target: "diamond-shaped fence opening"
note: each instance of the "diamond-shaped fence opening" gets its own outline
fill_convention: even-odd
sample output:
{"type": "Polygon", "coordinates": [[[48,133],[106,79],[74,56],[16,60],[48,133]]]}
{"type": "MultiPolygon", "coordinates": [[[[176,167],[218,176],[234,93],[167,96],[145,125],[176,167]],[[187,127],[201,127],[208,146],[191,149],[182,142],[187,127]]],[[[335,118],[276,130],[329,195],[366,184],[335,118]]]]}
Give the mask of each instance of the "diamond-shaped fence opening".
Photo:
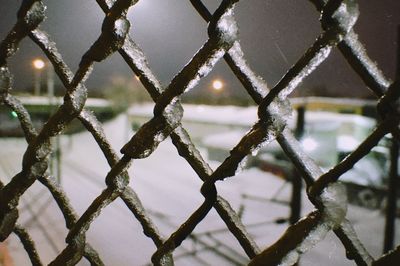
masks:
{"type": "MultiPolygon", "coordinates": [[[[106,15],[101,26],[101,33],[99,37],[82,57],[77,71],[73,73],[65,63],[50,36],[39,27],[47,13],[44,3],[38,0],[22,1],[15,24],[0,45],[0,87],[2,104],[8,107],[19,120],[28,145],[22,157],[22,169],[7,182],[2,178],[0,194],[0,234],[2,242],[14,233],[19,238],[33,265],[42,265],[42,256],[28,232],[17,222],[25,210],[21,199],[38,180],[49,193],[61,212],[68,232],[65,244],[52,260],[49,265],[73,265],[85,259],[94,265],[103,265],[101,256],[87,239],[91,226],[101,219],[105,208],[118,199],[118,204],[127,210],[140,225],[144,234],[155,245],[151,261],[154,265],[171,265],[184,254],[198,253],[197,259],[202,261],[201,250],[191,250],[183,245],[189,239],[205,247],[216,244],[215,253],[223,249],[236,255],[229,257],[231,264],[251,263],[249,265],[291,265],[296,263],[302,254],[310,250],[332,231],[346,249],[346,256],[360,265],[395,265],[400,256],[399,248],[379,258],[373,258],[362,245],[346,216],[347,199],[345,190],[339,178],[370,152],[385,135],[389,134],[393,136],[392,158],[397,158],[398,149],[397,142],[399,137],[398,82],[390,82],[368,56],[353,29],[359,14],[356,0],[318,0],[310,1],[321,14],[322,34],[273,88],[269,88],[264,80],[251,70],[240,45],[234,11],[237,0],[223,0],[212,15],[201,1],[195,0],[190,1],[199,14],[208,24],[208,39],[204,44],[167,86],[163,87],[149,68],[143,53],[130,35],[130,24],[127,18],[127,11],[138,1],[126,0],[96,0],[106,15]],[[327,58],[333,49],[338,49],[365,83],[379,99],[375,104],[381,118],[374,131],[343,160],[327,172],[323,172],[306,154],[295,137],[299,132],[292,132],[287,126],[287,117],[293,111],[287,96],[327,58]],[[297,222],[299,213],[292,213],[289,226],[274,244],[262,249],[256,243],[241,219],[245,213],[234,211],[227,200],[220,196],[217,185],[235,178],[247,156],[276,140],[296,168],[299,175],[292,178],[293,187],[299,188],[304,180],[308,198],[316,209],[297,222]],[[258,118],[249,131],[243,135],[225,160],[213,170],[199,152],[182,124],[183,108],[179,99],[210,72],[218,61],[226,62],[246,91],[258,106],[257,112],[258,118]],[[163,237],[152,217],[163,215],[144,208],[133,186],[128,186],[130,179],[128,169],[134,161],[147,159],[166,138],[170,137],[180,156],[184,158],[202,182],[200,191],[202,198],[180,225],[174,227],[169,236],[163,237]],[[116,153],[105,135],[101,124],[93,113],[86,108],[87,98],[86,80],[97,62],[103,61],[114,53],[119,53],[155,102],[153,116],[137,130],[123,146],[121,159],[116,153]],[[102,189],[84,210],[78,215],[65,192],[54,176],[57,172],[47,171],[52,167],[50,157],[56,155],[59,145],[57,138],[76,118],[89,131],[110,167],[103,175],[105,182],[102,189]],[[29,37],[45,54],[65,88],[65,94],[63,100],[41,129],[35,128],[27,110],[18,98],[11,94],[12,78],[7,62],[15,53],[21,40],[29,37]],[[219,232],[192,233],[212,214],[219,216],[223,229],[236,239],[241,252],[236,252],[215,237],[219,232]]],[[[78,171],[86,171],[85,175],[98,174],[98,169],[74,169],[78,171]]],[[[391,165],[392,176],[397,176],[397,159],[391,165]]],[[[48,204],[40,199],[32,204],[48,204]]]]}

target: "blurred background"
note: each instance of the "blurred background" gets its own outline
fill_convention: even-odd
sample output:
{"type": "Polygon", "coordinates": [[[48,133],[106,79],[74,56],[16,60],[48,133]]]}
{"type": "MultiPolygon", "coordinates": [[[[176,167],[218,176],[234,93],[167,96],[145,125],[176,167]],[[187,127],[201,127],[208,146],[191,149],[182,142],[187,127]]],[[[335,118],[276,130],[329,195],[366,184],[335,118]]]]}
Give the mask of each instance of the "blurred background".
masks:
{"type": "MultiPolygon", "coordinates": [[[[254,71],[264,78],[269,87],[273,87],[288,70],[312,44],[321,32],[319,14],[309,1],[247,0],[238,2],[235,12],[239,28],[239,38],[247,59],[254,71]]],[[[179,0],[148,0],[140,1],[130,9],[131,35],[144,52],[152,69],[164,86],[168,85],[171,80],[184,66],[207,39],[207,25],[191,5],[189,1],[179,0]]],[[[81,57],[98,37],[104,15],[100,8],[87,1],[77,0],[64,1],[46,0],[48,18],[41,25],[52,37],[66,62],[72,70],[76,70],[81,57]]],[[[383,0],[378,3],[374,1],[359,1],[360,15],[355,28],[370,57],[376,61],[387,77],[393,79],[395,72],[396,36],[397,26],[400,22],[400,2],[393,0],[383,0]]],[[[374,97],[338,51],[334,50],[326,61],[296,89],[294,96],[322,96],[372,98],[374,97]]],[[[183,97],[185,101],[196,102],[218,101],[226,103],[250,104],[251,100],[225,63],[221,61],[211,73],[193,90],[183,97]],[[213,82],[216,78],[223,83],[223,90],[213,90],[213,82]]],[[[142,87],[117,53],[102,63],[97,65],[86,83],[91,96],[108,96],[110,90],[117,90],[121,83],[133,90],[142,91],[142,87]]],[[[33,60],[44,57],[41,51],[29,40],[25,39],[21,44],[19,52],[8,62],[14,75],[14,87],[16,91],[27,93],[34,91],[34,75],[33,60]]],[[[22,0],[2,0],[0,23],[0,36],[5,36],[16,20],[16,12],[22,0]]],[[[208,0],[204,2],[211,11],[215,10],[220,1],[208,0]]],[[[63,94],[64,90],[56,77],[55,82],[55,94],[63,94]]]]}
{"type": "MultiPolygon", "coordinates": [[[[338,50],[334,49],[330,55],[294,92],[290,100],[294,111],[287,121],[307,155],[311,157],[323,171],[327,171],[352,152],[373,130],[379,120],[376,111],[376,99],[338,50]]],[[[261,248],[273,244],[288,226],[315,208],[309,201],[297,172],[278,144],[273,142],[248,156],[237,176],[218,184],[218,192],[227,199],[240,216],[249,233],[261,248]]],[[[313,43],[321,33],[319,14],[309,1],[275,0],[244,0],[238,2],[235,12],[238,25],[240,42],[249,65],[272,88],[313,43]]],[[[200,153],[212,169],[216,169],[257,120],[257,107],[222,59],[198,85],[181,97],[185,112],[182,122],[200,153]]],[[[130,9],[131,36],[145,54],[151,69],[165,88],[207,40],[207,25],[187,0],[141,0],[130,9]]],[[[347,218],[352,222],[359,237],[371,254],[377,257],[400,242],[400,234],[393,225],[400,226],[400,210],[395,207],[388,215],[389,167],[399,159],[390,155],[391,135],[386,135],[371,152],[340,178],[347,188],[350,205],[347,218]],[[387,232],[387,222],[393,222],[392,231],[387,232]]],[[[202,182],[186,162],[181,158],[168,137],[148,159],[135,161],[130,169],[131,185],[140,197],[147,212],[164,236],[169,236],[201,203],[203,198],[199,192],[202,182]]],[[[119,54],[115,53],[103,62],[97,64],[85,84],[90,94],[85,106],[94,112],[104,126],[106,135],[117,152],[143,124],[153,117],[154,105],[138,78],[130,70],[119,54]]],[[[82,214],[106,186],[103,180],[110,168],[89,132],[75,119],[61,135],[53,139],[53,148],[48,171],[64,189],[78,215],[82,214]]],[[[19,51],[7,61],[13,77],[13,94],[19,98],[32,116],[34,125],[39,129],[62,102],[65,90],[44,54],[28,37],[21,42],[19,51]]],[[[156,247],[143,235],[141,227],[121,201],[117,200],[104,210],[91,226],[86,238],[99,252],[106,265],[147,265],[156,247]]],[[[99,36],[104,14],[94,1],[74,0],[65,1],[47,0],[47,18],[39,27],[49,33],[72,72],[76,71],[82,56],[99,36]]],[[[360,15],[355,30],[370,56],[389,79],[395,79],[400,2],[396,0],[359,1],[360,15]]],[[[211,212],[174,253],[176,265],[246,265],[249,259],[215,211],[211,212]]],[[[44,263],[51,262],[65,247],[66,230],[63,218],[50,193],[37,182],[23,196],[19,206],[21,216],[18,222],[32,234],[44,263]]],[[[16,113],[0,104],[0,177],[5,184],[19,172],[26,146],[16,113]]],[[[302,265],[354,265],[345,256],[345,250],[332,232],[300,260],[302,265]]],[[[1,0],[0,39],[4,39],[16,21],[16,14],[22,0],[1,0]]],[[[11,255],[11,265],[30,265],[20,241],[13,235],[0,248],[0,255],[11,255]]],[[[222,1],[205,0],[208,9],[213,12],[222,1]]],[[[78,265],[90,265],[83,260],[78,265]]]]}

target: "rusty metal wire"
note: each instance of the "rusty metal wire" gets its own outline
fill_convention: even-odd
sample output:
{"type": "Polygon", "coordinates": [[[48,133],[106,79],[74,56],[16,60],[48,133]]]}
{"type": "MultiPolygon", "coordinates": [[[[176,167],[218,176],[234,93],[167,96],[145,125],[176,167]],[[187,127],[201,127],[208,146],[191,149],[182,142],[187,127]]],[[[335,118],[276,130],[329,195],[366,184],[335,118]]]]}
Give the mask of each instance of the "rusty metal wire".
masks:
{"type": "Polygon", "coordinates": [[[156,248],[151,261],[156,265],[173,265],[173,252],[208,214],[213,207],[251,260],[249,265],[291,265],[297,262],[299,256],[310,249],[332,230],[341,241],[349,258],[359,265],[387,265],[400,255],[399,248],[376,260],[364,248],[346,217],[347,201],[342,185],[337,182],[343,174],[362,158],[389,132],[398,139],[398,125],[400,117],[398,110],[398,82],[390,82],[369,57],[353,29],[359,13],[356,0],[310,0],[321,14],[321,25],[323,32],[315,42],[273,88],[269,89],[265,81],[255,73],[246,62],[239,41],[234,14],[235,3],[239,0],[224,0],[212,15],[200,0],[190,1],[201,17],[208,22],[208,40],[181,71],[173,79],[167,87],[163,88],[147,64],[144,54],[129,35],[130,24],[126,17],[128,10],[138,1],[130,0],[96,0],[106,15],[98,39],[82,57],[78,70],[73,74],[62,58],[50,36],[39,28],[45,16],[45,6],[41,0],[24,0],[18,12],[17,22],[0,45],[0,101],[17,114],[28,145],[24,155],[22,170],[0,189],[0,237],[3,242],[13,232],[20,238],[33,265],[42,265],[34,243],[26,231],[17,224],[19,199],[37,179],[48,189],[63,214],[68,232],[66,240],[67,246],[49,265],[74,265],[84,257],[93,265],[103,265],[99,255],[86,240],[86,232],[101,211],[119,197],[142,226],[144,234],[152,240],[156,248]],[[286,125],[286,115],[292,111],[287,97],[305,77],[311,74],[329,55],[333,49],[339,49],[354,70],[379,99],[377,107],[383,119],[368,138],[346,158],[325,174],[302,150],[300,145],[286,125]],[[218,195],[216,182],[233,178],[245,156],[276,139],[298,170],[307,185],[308,198],[317,208],[297,223],[290,226],[277,242],[263,250],[259,248],[227,201],[218,195]],[[259,119],[233,149],[228,157],[214,172],[197,150],[181,123],[183,109],[180,103],[180,97],[211,71],[217,62],[223,58],[257,105],[259,119]],[[132,188],[128,186],[130,178],[127,171],[133,160],[147,158],[167,136],[171,138],[178,152],[189,164],[204,183],[200,191],[205,200],[166,240],[162,237],[132,188]],[[122,158],[118,157],[105,136],[101,124],[93,113],[85,109],[87,90],[84,84],[96,62],[100,62],[116,52],[120,53],[129,67],[138,77],[154,101],[154,117],[142,126],[122,148],[122,158]],[[52,148],[51,139],[60,134],[73,119],[78,119],[92,135],[110,165],[110,169],[105,178],[107,186],[80,217],[76,214],[63,190],[52,177],[46,173],[52,148]],[[17,98],[11,94],[11,75],[6,61],[14,55],[21,40],[28,37],[43,50],[66,89],[64,101],[39,132],[34,128],[28,112],[17,98]]]}

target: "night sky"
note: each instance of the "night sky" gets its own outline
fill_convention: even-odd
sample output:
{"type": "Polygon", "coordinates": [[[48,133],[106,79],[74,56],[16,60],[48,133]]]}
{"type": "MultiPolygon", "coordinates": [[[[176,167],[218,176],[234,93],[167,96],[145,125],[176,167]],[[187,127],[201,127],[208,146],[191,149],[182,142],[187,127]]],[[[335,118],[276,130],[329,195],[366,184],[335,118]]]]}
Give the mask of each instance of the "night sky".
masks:
{"type": "MultiPolygon", "coordinates": [[[[243,0],[238,3],[235,11],[240,31],[240,41],[248,61],[256,72],[272,87],[312,44],[321,32],[319,14],[308,0],[243,0]]],[[[128,12],[131,23],[131,36],[145,53],[151,67],[161,82],[166,85],[180,69],[184,66],[207,39],[207,25],[196,12],[188,0],[141,0],[128,12]]],[[[94,1],[80,0],[50,0],[44,2],[48,6],[46,21],[39,26],[51,35],[64,59],[72,69],[76,70],[81,57],[99,35],[104,14],[94,1]]],[[[387,77],[393,79],[396,65],[397,27],[400,23],[400,0],[359,0],[360,16],[355,29],[372,59],[376,61],[387,77]]],[[[347,64],[342,55],[336,49],[323,64],[301,84],[296,93],[305,94],[314,88],[325,88],[328,95],[367,97],[372,95],[360,79],[347,64]]],[[[21,90],[32,86],[33,74],[31,63],[35,57],[45,57],[32,41],[26,39],[21,43],[19,52],[9,60],[10,68],[14,75],[14,87],[21,90]]],[[[117,53],[105,61],[95,65],[95,69],[86,83],[89,90],[106,89],[115,77],[134,78],[129,69],[117,53]]],[[[217,66],[191,93],[209,93],[211,80],[218,77],[224,81],[226,90],[233,95],[246,95],[222,59],[217,66]]],[[[22,0],[0,0],[0,40],[4,38],[16,20],[16,13],[22,0]]],[[[210,10],[214,10],[220,1],[205,0],[210,10]]]]}

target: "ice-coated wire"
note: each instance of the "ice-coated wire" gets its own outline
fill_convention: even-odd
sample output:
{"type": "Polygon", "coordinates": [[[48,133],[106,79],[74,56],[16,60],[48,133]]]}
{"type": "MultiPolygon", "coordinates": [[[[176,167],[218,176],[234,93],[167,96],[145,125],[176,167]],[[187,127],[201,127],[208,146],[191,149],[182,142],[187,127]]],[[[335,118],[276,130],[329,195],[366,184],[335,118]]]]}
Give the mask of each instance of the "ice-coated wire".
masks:
{"type": "MultiPolygon", "coordinates": [[[[148,66],[142,51],[137,46],[128,36],[124,46],[120,51],[121,54],[127,63],[135,73],[139,77],[143,84],[154,100],[157,100],[163,90],[160,84],[148,66]]],[[[212,171],[191,141],[189,136],[185,129],[179,124],[174,131],[170,135],[174,144],[177,148],[181,156],[184,157],[203,181],[207,179],[211,175],[212,171]]],[[[259,250],[256,244],[249,236],[237,215],[230,206],[228,202],[219,196],[214,206],[229,229],[235,236],[243,248],[250,258],[254,256],[259,250]]],[[[98,2],[102,7],[104,12],[108,12],[103,3],[102,5],[102,0],[98,0],[98,2]]]]}
{"type": "Polygon", "coordinates": [[[37,27],[44,20],[46,7],[41,0],[24,0],[18,12],[17,21],[0,45],[0,102],[16,113],[28,144],[23,160],[22,170],[5,186],[0,186],[0,239],[4,240],[13,232],[18,235],[33,265],[42,265],[33,241],[24,229],[17,224],[19,199],[36,179],[40,181],[49,191],[63,214],[68,232],[65,248],[49,265],[74,265],[84,257],[93,265],[103,265],[99,255],[86,241],[86,232],[101,211],[117,198],[121,198],[134,217],[140,222],[144,234],[153,240],[156,249],[151,261],[156,265],[173,265],[173,252],[204,219],[214,207],[232,234],[236,238],[251,261],[250,265],[291,265],[296,263],[301,255],[315,246],[329,231],[333,231],[343,243],[348,257],[360,265],[389,265],[400,256],[400,247],[374,261],[362,244],[346,218],[347,204],[346,194],[339,182],[342,175],[367,154],[389,132],[399,139],[398,87],[400,81],[390,82],[369,56],[353,28],[359,14],[356,0],[310,0],[321,14],[321,26],[324,32],[273,88],[269,89],[266,82],[251,69],[241,48],[234,13],[235,0],[223,0],[215,12],[211,14],[201,0],[189,0],[202,18],[209,23],[207,30],[209,37],[203,46],[164,89],[148,65],[145,55],[129,35],[130,24],[126,16],[129,8],[137,2],[133,0],[95,0],[106,14],[99,37],[82,57],[77,73],[72,73],[48,34],[37,27]],[[352,67],[365,83],[380,99],[377,108],[382,120],[377,127],[351,154],[330,170],[325,173],[303,152],[301,146],[286,125],[286,116],[292,112],[287,96],[327,58],[333,49],[339,49],[352,67]],[[297,223],[290,226],[275,243],[261,251],[227,200],[219,196],[215,185],[217,181],[229,182],[229,178],[235,176],[248,155],[276,139],[307,184],[308,197],[317,208],[297,223]],[[189,90],[194,88],[199,80],[208,74],[222,57],[258,107],[259,119],[232,150],[230,155],[214,172],[202,157],[181,122],[184,111],[179,98],[189,90]],[[167,239],[163,238],[147,213],[134,189],[128,186],[130,178],[127,172],[132,160],[147,158],[167,136],[171,138],[179,153],[188,163],[203,182],[201,192],[205,200],[167,239]],[[137,75],[155,103],[154,117],[144,124],[122,149],[123,157],[119,158],[105,135],[101,124],[93,113],[85,108],[87,90],[84,83],[90,74],[94,63],[102,61],[118,50],[130,69],[137,75]],[[52,177],[47,175],[48,156],[52,150],[50,139],[59,134],[74,119],[79,119],[95,140],[111,168],[105,179],[105,188],[80,217],[76,214],[63,190],[52,177]],[[20,42],[28,36],[39,46],[52,64],[56,73],[66,88],[64,101],[38,133],[33,126],[29,113],[18,98],[12,95],[12,76],[7,65],[7,60],[16,53],[20,42]]]}

